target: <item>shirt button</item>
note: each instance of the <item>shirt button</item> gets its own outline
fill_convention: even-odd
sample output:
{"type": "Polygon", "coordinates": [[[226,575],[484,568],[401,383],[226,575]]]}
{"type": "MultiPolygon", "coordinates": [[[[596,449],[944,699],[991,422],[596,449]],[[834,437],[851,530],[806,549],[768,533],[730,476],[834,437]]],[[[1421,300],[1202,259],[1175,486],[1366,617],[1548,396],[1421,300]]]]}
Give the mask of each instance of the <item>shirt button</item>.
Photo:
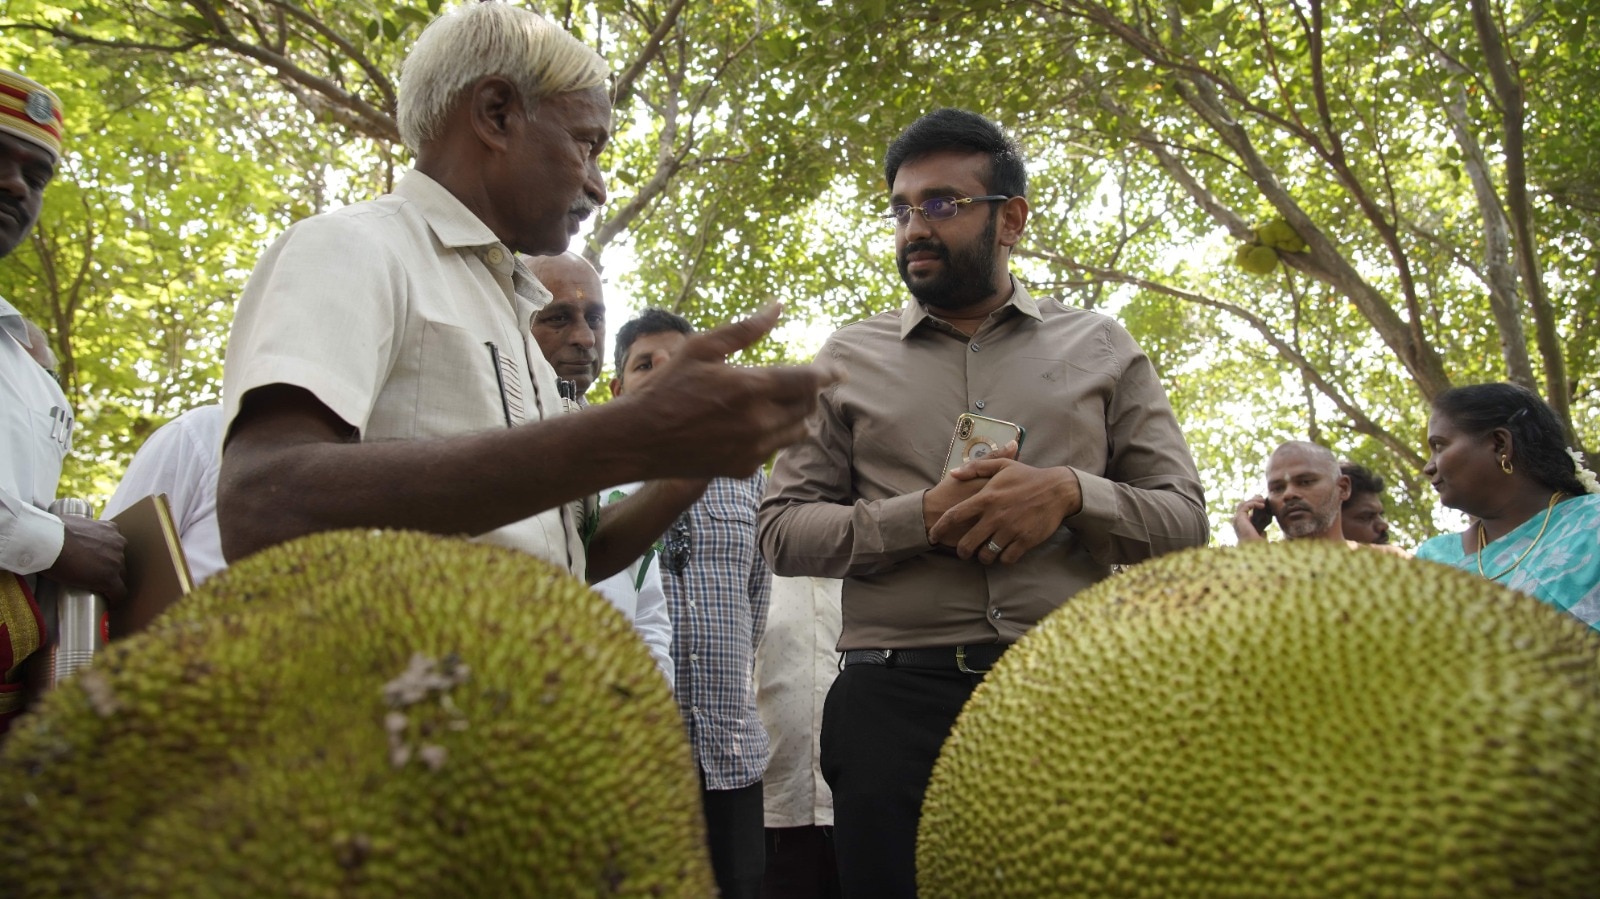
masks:
{"type": "Polygon", "coordinates": [[[974,404],[975,408],[980,410],[984,409],[986,405],[984,401],[976,401],[974,404]]]}
{"type": "Polygon", "coordinates": [[[1002,611],[997,608],[991,611],[991,618],[998,620],[1002,618],[1002,611]]]}
{"type": "Polygon", "coordinates": [[[973,342],[970,346],[971,351],[975,353],[980,351],[981,345],[973,342]]]}
{"type": "Polygon", "coordinates": [[[490,249],[486,256],[488,262],[492,265],[498,265],[504,260],[504,254],[500,248],[496,247],[490,249]]]}
{"type": "Polygon", "coordinates": [[[691,661],[698,661],[699,658],[698,653],[691,653],[690,658],[691,661]]]}
{"type": "Polygon", "coordinates": [[[28,568],[32,566],[34,555],[30,552],[26,552],[21,554],[18,560],[20,564],[19,567],[28,568]]]}

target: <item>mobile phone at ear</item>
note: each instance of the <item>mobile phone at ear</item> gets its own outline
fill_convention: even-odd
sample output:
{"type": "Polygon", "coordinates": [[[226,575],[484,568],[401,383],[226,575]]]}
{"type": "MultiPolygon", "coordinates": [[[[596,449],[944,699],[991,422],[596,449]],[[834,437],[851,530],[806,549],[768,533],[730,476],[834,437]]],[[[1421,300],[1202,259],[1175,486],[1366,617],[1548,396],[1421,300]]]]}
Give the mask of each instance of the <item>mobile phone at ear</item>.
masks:
{"type": "Polygon", "coordinates": [[[1266,528],[1271,524],[1274,519],[1273,514],[1269,506],[1264,506],[1255,510],[1251,514],[1250,523],[1257,532],[1264,535],[1266,528]]]}
{"type": "Polygon", "coordinates": [[[1010,441],[1016,441],[1019,453],[1027,432],[1023,427],[1014,423],[969,413],[962,413],[957,420],[941,478],[953,469],[985,457],[1004,448],[1010,441]]]}

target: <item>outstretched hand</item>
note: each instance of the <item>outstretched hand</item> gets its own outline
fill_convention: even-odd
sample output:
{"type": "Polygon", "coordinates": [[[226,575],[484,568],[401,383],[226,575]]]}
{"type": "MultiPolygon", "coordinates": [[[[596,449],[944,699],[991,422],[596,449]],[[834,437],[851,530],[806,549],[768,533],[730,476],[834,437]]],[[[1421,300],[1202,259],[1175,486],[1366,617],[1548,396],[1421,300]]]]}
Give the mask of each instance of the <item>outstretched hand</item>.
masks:
{"type": "Polygon", "coordinates": [[[745,477],[755,472],[774,452],[804,437],[807,417],[815,409],[821,390],[838,380],[836,372],[816,365],[751,367],[726,365],[727,357],[754,344],[767,335],[778,322],[782,307],[775,303],[756,315],[690,336],[657,377],[630,396],[649,407],[662,428],[650,437],[657,455],[673,471],[685,477],[745,477]]]}

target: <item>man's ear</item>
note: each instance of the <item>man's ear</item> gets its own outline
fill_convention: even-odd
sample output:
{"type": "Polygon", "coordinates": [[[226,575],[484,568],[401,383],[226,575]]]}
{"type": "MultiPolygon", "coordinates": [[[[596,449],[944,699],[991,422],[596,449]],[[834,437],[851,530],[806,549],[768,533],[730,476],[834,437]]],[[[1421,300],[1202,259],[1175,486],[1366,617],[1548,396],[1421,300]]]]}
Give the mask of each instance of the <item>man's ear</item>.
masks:
{"type": "Polygon", "coordinates": [[[1351,481],[1348,475],[1341,475],[1337,480],[1340,501],[1342,505],[1350,499],[1351,495],[1351,481]]]}
{"type": "Polygon", "coordinates": [[[503,76],[488,76],[475,83],[467,89],[470,119],[473,132],[482,144],[502,152],[507,150],[511,137],[519,125],[523,112],[522,102],[515,87],[503,76]]]}
{"type": "Polygon", "coordinates": [[[613,398],[619,397],[623,394],[622,380],[620,375],[611,379],[609,383],[609,387],[613,398]]]}
{"type": "Polygon", "coordinates": [[[1020,241],[1030,210],[1027,198],[1018,196],[1004,201],[999,215],[998,240],[1001,245],[1009,248],[1014,246],[1020,241]]]}

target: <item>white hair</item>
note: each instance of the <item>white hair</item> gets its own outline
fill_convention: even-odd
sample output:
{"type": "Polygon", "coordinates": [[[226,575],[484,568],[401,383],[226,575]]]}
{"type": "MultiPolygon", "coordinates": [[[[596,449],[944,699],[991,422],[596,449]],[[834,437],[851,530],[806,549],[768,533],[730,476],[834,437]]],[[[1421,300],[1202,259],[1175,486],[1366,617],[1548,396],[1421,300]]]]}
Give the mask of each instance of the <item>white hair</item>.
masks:
{"type": "Polygon", "coordinates": [[[553,95],[592,88],[607,83],[610,69],[595,51],[538,13],[503,2],[468,2],[435,19],[422,34],[401,66],[397,116],[401,139],[414,154],[427,142],[438,137],[445,118],[462,91],[486,76],[502,76],[513,84],[526,105],[553,95]]]}

